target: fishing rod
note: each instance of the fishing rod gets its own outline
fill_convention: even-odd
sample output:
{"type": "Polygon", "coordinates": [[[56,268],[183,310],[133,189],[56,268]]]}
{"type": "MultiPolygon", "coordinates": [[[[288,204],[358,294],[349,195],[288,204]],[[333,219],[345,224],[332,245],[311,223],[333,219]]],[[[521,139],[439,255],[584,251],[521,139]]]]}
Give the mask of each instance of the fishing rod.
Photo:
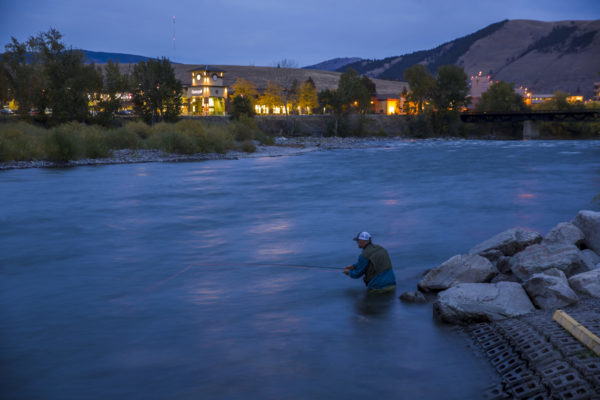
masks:
{"type": "Polygon", "coordinates": [[[257,266],[267,266],[280,267],[301,268],[319,269],[334,270],[342,270],[345,268],[343,267],[319,266],[313,265],[296,264],[276,263],[269,263],[256,262],[252,263],[236,263],[232,264],[228,263],[223,265],[257,266]]]}

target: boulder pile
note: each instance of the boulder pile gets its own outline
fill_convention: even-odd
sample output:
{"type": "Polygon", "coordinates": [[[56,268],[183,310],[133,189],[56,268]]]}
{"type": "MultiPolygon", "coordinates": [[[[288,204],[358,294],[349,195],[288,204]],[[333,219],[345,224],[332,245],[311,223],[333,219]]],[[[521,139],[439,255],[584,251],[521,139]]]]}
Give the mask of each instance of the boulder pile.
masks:
{"type": "MultiPolygon", "coordinates": [[[[576,304],[581,296],[600,297],[600,212],[581,210],[571,222],[560,223],[544,236],[534,231],[521,228],[507,230],[477,245],[466,254],[456,255],[435,268],[427,272],[418,285],[418,291],[430,295],[438,293],[433,306],[435,316],[445,322],[461,324],[496,320],[524,315],[536,309],[554,309],[576,304]]],[[[417,293],[412,293],[400,297],[408,301],[417,293]]]]}

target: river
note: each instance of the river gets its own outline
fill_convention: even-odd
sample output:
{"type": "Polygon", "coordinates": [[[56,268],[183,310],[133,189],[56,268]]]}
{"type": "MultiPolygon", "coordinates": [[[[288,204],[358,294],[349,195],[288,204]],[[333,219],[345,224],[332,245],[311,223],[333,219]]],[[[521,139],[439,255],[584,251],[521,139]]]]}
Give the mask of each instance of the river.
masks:
{"type": "Polygon", "coordinates": [[[182,163],[159,163],[0,171],[0,397],[14,399],[353,399],[391,398],[408,399],[478,399],[497,379],[487,360],[473,350],[459,329],[433,321],[431,305],[406,305],[396,298],[405,290],[414,290],[422,272],[508,228],[519,226],[545,233],[559,222],[571,220],[580,209],[600,209],[591,199],[600,192],[600,141],[451,141],[425,140],[377,142],[370,148],[317,151],[301,155],[182,163]],[[353,263],[360,252],[352,238],[362,229],[371,232],[373,241],[389,249],[398,283],[395,296],[367,296],[362,280],[352,280],[333,268],[353,263]]]}

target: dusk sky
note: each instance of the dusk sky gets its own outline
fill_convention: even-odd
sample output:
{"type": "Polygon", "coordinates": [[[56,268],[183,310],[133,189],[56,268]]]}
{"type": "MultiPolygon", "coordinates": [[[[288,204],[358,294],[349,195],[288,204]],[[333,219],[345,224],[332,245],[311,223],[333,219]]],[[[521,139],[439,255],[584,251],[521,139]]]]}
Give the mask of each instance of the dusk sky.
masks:
{"type": "Polygon", "coordinates": [[[8,44],[12,35],[20,42],[52,27],[60,31],[67,46],[95,51],[127,53],[155,57],[165,56],[173,61],[194,64],[215,64],[272,66],[282,59],[292,60],[300,67],[339,57],[383,58],[433,48],[443,43],[474,32],[492,23],[507,19],[532,19],[546,21],[573,20],[592,20],[600,18],[600,0],[470,0],[466,1],[424,0],[419,1],[389,0],[358,1],[308,0],[293,2],[282,0],[177,0],[154,2],[138,0],[73,1],[61,0],[4,1],[0,22],[1,46],[8,44]]]}

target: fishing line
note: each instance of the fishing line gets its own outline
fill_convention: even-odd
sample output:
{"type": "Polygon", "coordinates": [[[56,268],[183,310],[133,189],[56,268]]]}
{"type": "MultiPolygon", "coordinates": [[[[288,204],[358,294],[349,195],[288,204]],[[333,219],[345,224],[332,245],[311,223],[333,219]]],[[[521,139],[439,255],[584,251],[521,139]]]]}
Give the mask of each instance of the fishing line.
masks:
{"type": "Polygon", "coordinates": [[[275,263],[264,263],[260,262],[246,263],[238,262],[240,263],[225,263],[221,264],[215,263],[196,263],[190,264],[175,273],[160,281],[145,288],[144,292],[149,292],[153,291],[164,284],[188,271],[193,267],[213,267],[222,266],[226,267],[245,266],[265,266],[272,267],[295,268],[330,270],[343,270],[343,267],[320,266],[297,264],[275,263]]]}

